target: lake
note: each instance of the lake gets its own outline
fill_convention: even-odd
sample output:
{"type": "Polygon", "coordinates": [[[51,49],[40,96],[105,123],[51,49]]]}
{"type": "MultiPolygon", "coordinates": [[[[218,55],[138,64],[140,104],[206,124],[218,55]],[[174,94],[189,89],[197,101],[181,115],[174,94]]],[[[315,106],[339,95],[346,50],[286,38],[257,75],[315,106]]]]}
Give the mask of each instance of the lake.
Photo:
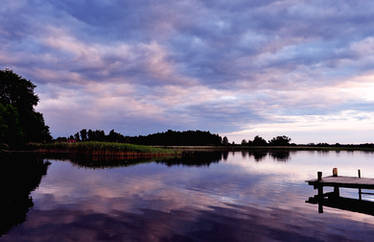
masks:
{"type": "MultiPolygon", "coordinates": [[[[318,213],[318,205],[305,202],[318,193],[304,181],[316,178],[318,171],[322,171],[324,175],[331,175],[333,167],[337,167],[340,175],[357,176],[357,169],[361,169],[362,177],[374,177],[374,153],[359,151],[291,151],[240,151],[238,152],[198,152],[178,159],[162,160],[138,160],[131,162],[94,162],[81,159],[73,160],[43,159],[31,155],[12,157],[3,160],[0,165],[1,198],[0,241],[253,241],[257,240],[268,241],[340,241],[344,240],[369,241],[374,240],[374,216],[323,206],[323,213],[318,213]]],[[[340,189],[340,196],[358,199],[358,189],[340,189]]],[[[363,195],[364,200],[374,203],[374,196],[363,195]]]]}

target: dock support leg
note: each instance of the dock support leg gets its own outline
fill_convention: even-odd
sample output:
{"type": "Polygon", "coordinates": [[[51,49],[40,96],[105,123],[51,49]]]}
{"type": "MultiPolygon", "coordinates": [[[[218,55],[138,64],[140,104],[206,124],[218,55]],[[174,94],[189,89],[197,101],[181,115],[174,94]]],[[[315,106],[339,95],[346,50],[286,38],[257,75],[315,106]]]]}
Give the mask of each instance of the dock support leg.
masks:
{"type": "Polygon", "coordinates": [[[323,198],[323,187],[324,186],[320,185],[318,187],[318,196],[319,198],[323,198]]]}
{"type": "MultiPolygon", "coordinates": [[[[359,200],[362,200],[362,192],[360,187],[359,190],[359,200]]],[[[361,173],[359,168],[358,171],[358,178],[361,178],[361,173]]]]}
{"type": "Polygon", "coordinates": [[[319,213],[323,213],[323,198],[324,200],[323,195],[323,187],[324,186],[320,185],[318,187],[318,211],[319,213]]]}
{"type": "Polygon", "coordinates": [[[340,187],[336,186],[334,188],[334,195],[335,197],[339,197],[340,195],[339,188],[340,187]]]}
{"type": "MultiPolygon", "coordinates": [[[[322,205],[323,199],[323,186],[320,184],[319,183],[317,188],[318,190],[318,211],[319,213],[323,213],[323,203],[322,205]]],[[[319,171],[317,173],[317,180],[320,182],[322,179],[322,173],[323,172],[319,171]]]]}
{"type": "MultiPolygon", "coordinates": [[[[339,192],[339,188],[338,186],[334,186],[334,197],[339,197],[340,193],[339,192]]],[[[333,172],[333,177],[337,177],[338,175],[338,170],[337,168],[333,168],[332,174],[333,172]]]]}

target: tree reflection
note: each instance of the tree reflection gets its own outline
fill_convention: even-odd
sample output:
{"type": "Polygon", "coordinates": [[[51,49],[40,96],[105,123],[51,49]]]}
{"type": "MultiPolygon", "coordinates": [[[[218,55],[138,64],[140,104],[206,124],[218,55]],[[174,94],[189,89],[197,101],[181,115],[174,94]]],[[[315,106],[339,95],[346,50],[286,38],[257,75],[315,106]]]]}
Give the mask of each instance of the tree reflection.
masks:
{"type": "MultiPolygon", "coordinates": [[[[154,162],[167,165],[168,166],[178,165],[189,166],[209,166],[210,164],[228,160],[229,156],[233,157],[233,152],[225,151],[185,151],[177,155],[167,156],[132,157],[124,158],[117,158],[114,156],[97,155],[87,154],[47,154],[48,158],[71,161],[74,164],[81,167],[97,169],[132,166],[145,163],[154,162]]],[[[253,159],[257,162],[262,162],[267,156],[278,162],[286,162],[290,157],[290,151],[286,150],[269,150],[257,149],[255,150],[242,150],[240,153],[243,159],[253,159]]]]}
{"type": "Polygon", "coordinates": [[[33,202],[30,193],[38,187],[43,176],[46,175],[48,167],[51,163],[45,162],[41,159],[29,154],[18,155],[14,155],[0,153],[0,184],[2,195],[1,193],[0,206],[0,236],[8,232],[13,227],[25,221],[28,210],[33,206],[33,202]]]}
{"type": "Polygon", "coordinates": [[[269,152],[271,157],[275,160],[277,161],[284,162],[288,161],[290,158],[290,151],[284,150],[278,150],[276,151],[271,151],[269,152]]]}
{"type": "Polygon", "coordinates": [[[62,159],[66,159],[70,161],[74,164],[81,167],[97,169],[104,168],[124,167],[136,165],[145,163],[154,162],[167,165],[168,166],[178,165],[191,166],[208,166],[212,163],[217,163],[225,157],[226,153],[224,152],[198,151],[192,152],[183,152],[177,156],[157,157],[136,158],[120,159],[115,159],[109,156],[88,156],[82,155],[68,156],[54,155],[53,158],[62,159]]]}

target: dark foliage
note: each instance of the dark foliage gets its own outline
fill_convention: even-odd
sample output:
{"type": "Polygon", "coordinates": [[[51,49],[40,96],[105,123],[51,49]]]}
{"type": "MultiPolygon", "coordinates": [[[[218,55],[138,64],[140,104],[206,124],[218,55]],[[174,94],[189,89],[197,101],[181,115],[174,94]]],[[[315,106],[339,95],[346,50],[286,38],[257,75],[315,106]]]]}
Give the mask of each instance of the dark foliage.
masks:
{"type": "MultiPolygon", "coordinates": [[[[152,134],[145,136],[136,136],[132,137],[123,135],[112,130],[106,135],[103,130],[88,130],[88,132],[84,129],[79,132],[77,132],[74,136],[70,136],[69,139],[73,139],[76,141],[102,141],[111,142],[128,143],[144,145],[150,145],[173,146],[196,146],[217,145],[228,144],[228,140],[225,144],[223,139],[217,134],[212,134],[207,131],[175,131],[169,130],[165,132],[158,133],[152,134]]],[[[64,142],[68,140],[68,138],[60,137],[55,140],[57,141],[64,142]]]]}
{"type": "Polygon", "coordinates": [[[291,138],[290,138],[286,136],[278,136],[273,138],[269,141],[269,145],[278,146],[285,146],[290,145],[291,138]]]}
{"type": "Polygon", "coordinates": [[[222,145],[222,138],[217,134],[212,134],[207,131],[202,131],[198,130],[194,131],[188,130],[190,131],[175,131],[169,130],[166,132],[152,134],[145,136],[127,137],[129,142],[130,143],[148,145],[160,145],[173,146],[171,145],[178,146],[194,146],[215,145],[222,145]]]}
{"type": "Polygon", "coordinates": [[[253,142],[252,140],[252,145],[257,146],[263,146],[267,145],[267,141],[263,138],[259,136],[255,136],[253,142]]]}
{"type": "Polygon", "coordinates": [[[35,85],[31,82],[16,74],[7,68],[6,70],[0,70],[0,126],[2,127],[0,137],[0,143],[5,143],[12,147],[15,147],[21,145],[25,142],[49,142],[52,138],[49,132],[49,127],[45,125],[44,119],[42,114],[34,110],[34,106],[36,106],[39,100],[38,96],[34,92],[35,85]]]}
{"type": "Polygon", "coordinates": [[[86,129],[82,129],[80,132],[81,141],[87,141],[88,140],[87,135],[87,130],[86,129]]]}
{"type": "Polygon", "coordinates": [[[4,105],[0,103],[0,143],[4,143],[10,146],[11,147],[15,147],[19,144],[22,144],[24,139],[23,131],[20,125],[19,120],[19,115],[16,109],[16,108],[9,104],[5,105],[4,105]]]}
{"type": "Polygon", "coordinates": [[[227,137],[225,136],[222,141],[222,144],[225,145],[229,145],[229,142],[227,137]]]}

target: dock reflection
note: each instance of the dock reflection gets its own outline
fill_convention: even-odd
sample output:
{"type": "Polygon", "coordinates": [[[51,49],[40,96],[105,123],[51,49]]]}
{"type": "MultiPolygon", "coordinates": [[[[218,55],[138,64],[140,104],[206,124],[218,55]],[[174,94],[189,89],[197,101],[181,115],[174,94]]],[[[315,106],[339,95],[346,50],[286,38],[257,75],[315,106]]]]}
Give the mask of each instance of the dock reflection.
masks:
{"type": "Polygon", "coordinates": [[[11,228],[25,221],[27,213],[32,206],[33,208],[33,202],[30,193],[38,187],[43,176],[47,174],[47,170],[50,163],[46,162],[42,159],[29,154],[19,154],[15,155],[5,154],[0,154],[0,187],[1,191],[0,208],[0,236],[7,233],[11,228]]]}
{"type": "Polygon", "coordinates": [[[365,200],[357,199],[352,198],[342,197],[337,194],[333,192],[329,192],[322,195],[323,196],[317,195],[310,197],[305,203],[314,204],[318,204],[318,212],[323,214],[323,207],[326,207],[338,209],[365,214],[374,216],[374,202],[365,200]]]}

